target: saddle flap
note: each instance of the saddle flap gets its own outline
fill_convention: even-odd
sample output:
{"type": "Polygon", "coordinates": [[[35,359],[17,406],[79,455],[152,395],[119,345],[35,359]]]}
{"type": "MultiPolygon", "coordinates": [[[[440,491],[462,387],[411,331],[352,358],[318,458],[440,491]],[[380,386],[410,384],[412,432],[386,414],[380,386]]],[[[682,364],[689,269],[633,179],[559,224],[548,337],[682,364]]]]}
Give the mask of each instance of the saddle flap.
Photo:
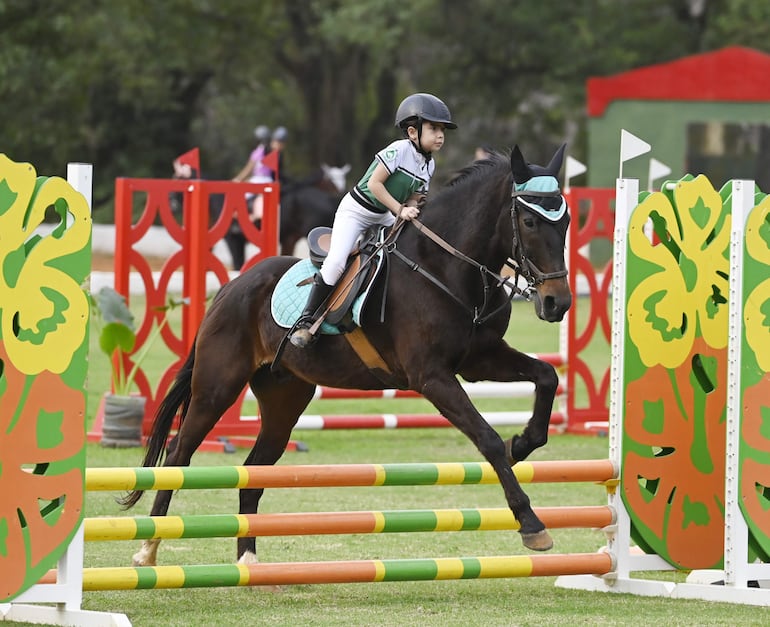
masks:
{"type": "Polygon", "coordinates": [[[375,271],[378,259],[374,259],[365,267],[370,256],[360,252],[351,258],[346,269],[328,300],[330,308],[325,317],[325,321],[334,325],[338,324],[350,310],[357,297],[368,285],[375,275],[375,271]]]}
{"type": "MultiPolygon", "coordinates": [[[[327,323],[337,325],[342,321],[351,309],[357,297],[367,290],[377,273],[380,263],[380,258],[371,259],[377,250],[377,243],[383,239],[385,230],[382,226],[366,230],[348,259],[348,264],[344,272],[327,301],[329,308],[324,318],[327,323]]],[[[313,229],[309,232],[307,237],[310,259],[315,266],[320,268],[328,252],[331,240],[331,227],[320,226],[313,229]]]]}

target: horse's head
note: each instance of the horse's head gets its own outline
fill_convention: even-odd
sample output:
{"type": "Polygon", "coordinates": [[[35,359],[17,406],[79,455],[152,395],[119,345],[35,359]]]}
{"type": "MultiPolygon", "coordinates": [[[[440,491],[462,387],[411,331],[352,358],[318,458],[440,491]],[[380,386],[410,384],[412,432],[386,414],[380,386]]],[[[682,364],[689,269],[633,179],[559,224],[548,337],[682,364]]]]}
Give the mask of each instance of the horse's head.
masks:
{"type": "Polygon", "coordinates": [[[351,168],[350,164],[347,164],[341,167],[331,166],[322,163],[321,167],[324,174],[324,178],[332,184],[338,194],[344,194],[347,190],[346,177],[351,168]]]}
{"type": "Polygon", "coordinates": [[[572,298],[567,279],[567,270],[564,256],[567,231],[570,220],[567,204],[561,193],[557,179],[562,163],[566,144],[562,145],[556,152],[548,165],[544,167],[526,162],[518,146],[514,146],[511,155],[511,166],[513,177],[511,216],[513,229],[512,258],[517,265],[519,274],[525,278],[528,284],[528,292],[533,299],[537,315],[542,319],[551,322],[560,321],[571,305],[572,298]]]}

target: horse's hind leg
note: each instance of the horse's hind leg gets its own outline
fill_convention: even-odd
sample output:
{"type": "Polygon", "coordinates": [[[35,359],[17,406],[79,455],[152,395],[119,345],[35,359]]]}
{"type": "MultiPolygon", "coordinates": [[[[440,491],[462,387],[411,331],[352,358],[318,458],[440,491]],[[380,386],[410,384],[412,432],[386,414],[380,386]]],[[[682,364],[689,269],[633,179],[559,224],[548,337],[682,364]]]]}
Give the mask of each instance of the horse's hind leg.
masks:
{"type": "MultiPolygon", "coordinates": [[[[254,374],[250,385],[258,400],[261,418],[261,427],[255,444],[244,463],[248,465],[273,465],[279,460],[286,448],[293,428],[302,412],[313,398],[315,385],[290,375],[276,376],[266,367],[254,374]]],[[[264,488],[252,489],[247,488],[239,490],[240,514],[256,514],[264,488]]],[[[237,556],[240,563],[252,563],[257,562],[255,537],[238,538],[237,556]]]]}
{"type": "MultiPolygon", "coordinates": [[[[198,356],[198,364],[207,363],[207,367],[203,368],[199,365],[193,375],[191,403],[178,431],[168,448],[168,454],[162,466],[188,466],[194,453],[217,422],[229,407],[236,401],[247,381],[249,376],[246,362],[240,369],[234,368],[228,370],[215,366],[218,362],[211,360],[210,365],[198,356]]],[[[141,548],[133,557],[133,566],[154,566],[157,562],[157,554],[160,539],[143,540],[141,548]]],[[[151,516],[166,516],[173,494],[172,490],[161,490],[156,493],[150,513],[151,516]]]]}

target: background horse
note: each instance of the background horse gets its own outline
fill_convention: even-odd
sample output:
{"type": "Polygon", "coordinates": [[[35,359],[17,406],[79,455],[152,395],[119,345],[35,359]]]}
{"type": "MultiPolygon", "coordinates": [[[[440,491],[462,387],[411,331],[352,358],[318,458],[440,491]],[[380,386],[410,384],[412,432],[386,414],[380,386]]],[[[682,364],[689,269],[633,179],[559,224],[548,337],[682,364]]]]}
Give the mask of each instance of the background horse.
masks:
{"type": "Polygon", "coordinates": [[[318,173],[300,182],[285,185],[281,193],[280,236],[281,253],[285,255],[293,254],[298,241],[307,236],[308,232],[318,226],[332,226],[334,217],[339,201],[347,190],[346,178],[351,166],[334,167],[323,164],[318,173]]]}
{"type": "MultiPolygon", "coordinates": [[[[398,388],[418,391],[472,441],[497,474],[509,506],[519,523],[522,542],[532,550],[549,550],[553,543],[510,467],[545,443],[558,378],[554,367],[511,347],[502,339],[509,325],[511,295],[505,290],[499,273],[510,256],[525,279],[538,317],[549,322],[560,321],[572,303],[563,253],[570,216],[556,182],[565,150],[562,145],[546,168],[527,164],[516,146],[509,160],[498,154],[468,167],[454,181],[425,204],[418,222],[404,223],[390,245],[388,283],[380,288],[386,298],[384,320],[380,321],[379,310],[363,314],[361,329],[387,366],[376,373],[361,361],[343,335],[322,335],[313,346],[300,350],[287,343],[278,368],[270,368],[287,332],[272,319],[270,302],[277,281],[298,259],[287,256],[267,258],[221,288],[201,324],[193,348],[157,412],[144,459],[144,467],[160,463],[176,416],[182,421],[165,459],[165,466],[188,465],[195,450],[248,382],[258,400],[262,426],[245,465],[274,465],[282,455],[300,414],[312,399],[316,384],[347,388],[369,389],[398,388]],[[467,380],[530,381],[536,385],[533,414],[521,434],[504,441],[475,408],[457,377],[467,380]]],[[[241,489],[240,514],[256,513],[263,489],[241,489]]],[[[159,540],[147,540],[133,559],[136,565],[154,565],[159,540]]],[[[238,538],[237,556],[243,564],[256,562],[255,538],[238,538]]],[[[173,492],[158,491],[150,514],[166,516],[173,492]]],[[[143,492],[134,490],[122,502],[127,508],[135,504],[143,492]]]]}

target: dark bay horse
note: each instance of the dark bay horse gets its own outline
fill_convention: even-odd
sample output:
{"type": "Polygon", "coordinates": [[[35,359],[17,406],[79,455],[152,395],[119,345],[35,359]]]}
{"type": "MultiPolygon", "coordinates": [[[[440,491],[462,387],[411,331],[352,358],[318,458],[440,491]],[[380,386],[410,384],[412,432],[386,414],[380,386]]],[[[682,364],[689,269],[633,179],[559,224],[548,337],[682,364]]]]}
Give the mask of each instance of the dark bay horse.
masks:
{"type": "Polygon", "coordinates": [[[280,235],[281,254],[292,255],[298,241],[306,236],[309,231],[318,226],[327,226],[331,228],[339,201],[347,190],[346,177],[350,169],[349,165],[339,167],[323,164],[317,172],[301,181],[285,185],[281,192],[280,235]]]}
{"type": "MultiPolygon", "coordinates": [[[[510,159],[498,154],[467,167],[454,181],[426,202],[418,223],[404,223],[391,254],[383,322],[379,310],[363,316],[361,328],[388,368],[388,374],[367,369],[343,335],[322,335],[313,346],[300,350],[287,343],[278,368],[270,368],[287,331],[272,320],[270,300],[277,281],[298,259],[286,256],[267,258],[224,286],[215,298],[200,327],[192,350],[157,412],[144,459],[144,467],[160,464],[176,416],[182,421],[163,462],[165,466],[188,466],[194,451],[248,382],[258,400],[262,426],[245,465],[274,465],[282,455],[300,414],[312,399],[316,384],[357,389],[407,388],[421,393],[457,428],[471,440],[497,473],[508,504],[519,523],[523,545],[534,550],[550,550],[552,541],[510,468],[545,443],[558,379],[554,367],[509,346],[502,338],[509,325],[511,294],[503,288],[500,272],[509,257],[528,284],[524,291],[533,301],[537,316],[548,322],[560,321],[571,305],[564,254],[569,213],[556,181],[565,150],[562,145],[546,168],[526,163],[518,147],[513,148],[510,159]],[[536,385],[533,413],[522,433],[504,441],[477,411],[455,375],[470,381],[531,381],[536,385]]],[[[240,513],[256,513],[263,489],[241,489],[240,513]]],[[[159,540],[147,540],[133,559],[136,565],[154,565],[159,540]]],[[[255,538],[238,538],[237,556],[242,564],[256,561],[255,538]]],[[[150,514],[154,516],[167,515],[172,491],[158,491],[150,514]]],[[[143,492],[133,491],[122,502],[127,508],[135,504],[143,492]]]]}

